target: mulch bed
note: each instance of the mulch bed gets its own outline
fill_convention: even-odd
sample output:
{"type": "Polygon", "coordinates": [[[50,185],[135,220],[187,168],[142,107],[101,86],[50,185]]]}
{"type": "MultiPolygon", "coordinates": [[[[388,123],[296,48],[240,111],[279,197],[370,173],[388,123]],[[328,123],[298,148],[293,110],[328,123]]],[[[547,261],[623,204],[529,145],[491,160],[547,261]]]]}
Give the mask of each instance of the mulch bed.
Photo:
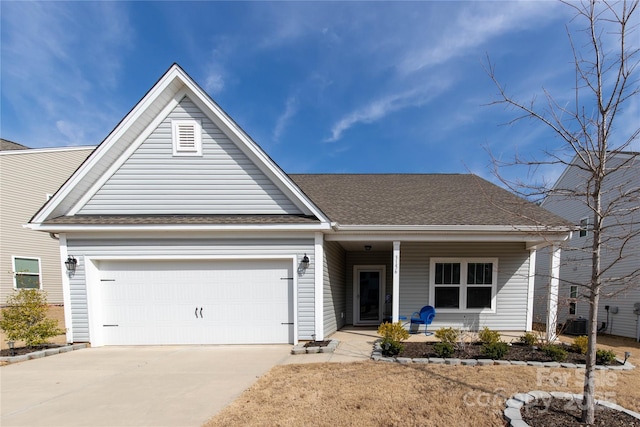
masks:
{"type": "MultiPolygon", "coordinates": [[[[552,362],[553,359],[540,350],[535,347],[525,345],[518,343],[513,343],[509,348],[508,352],[503,358],[503,360],[531,361],[546,362],[552,362]]],[[[418,358],[439,357],[432,347],[436,343],[430,342],[426,343],[422,342],[404,342],[404,349],[397,357],[418,358]]],[[[460,359],[480,359],[487,358],[482,352],[482,345],[479,343],[469,343],[462,349],[456,349],[455,353],[448,357],[460,359]]],[[[567,352],[567,357],[562,363],[586,364],[586,360],[585,355],[572,351],[570,346],[563,346],[567,352]]]]}
{"type": "Polygon", "coordinates": [[[28,347],[16,347],[13,351],[13,355],[10,349],[4,349],[0,350],[0,357],[6,357],[17,356],[48,349],[61,347],[61,345],[53,344],[46,344],[44,345],[28,347]]]}
{"type": "MultiPolygon", "coordinates": [[[[521,412],[523,421],[534,427],[582,427],[586,425],[580,422],[581,410],[581,402],[553,398],[549,399],[535,400],[523,406],[521,412]]],[[[596,405],[595,414],[595,422],[592,426],[615,427],[640,427],[640,420],[622,412],[598,405],[596,405]]]]}
{"type": "Polygon", "coordinates": [[[330,343],[332,341],[328,340],[324,340],[326,341],[312,341],[305,343],[304,347],[306,348],[313,347],[327,347],[330,343]]]}

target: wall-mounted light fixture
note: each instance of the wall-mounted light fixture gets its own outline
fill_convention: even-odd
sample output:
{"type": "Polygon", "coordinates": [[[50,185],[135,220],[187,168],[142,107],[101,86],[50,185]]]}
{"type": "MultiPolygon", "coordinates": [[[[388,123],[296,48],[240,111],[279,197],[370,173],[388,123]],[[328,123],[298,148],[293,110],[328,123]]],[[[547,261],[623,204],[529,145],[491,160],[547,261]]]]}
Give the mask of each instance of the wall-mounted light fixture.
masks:
{"type": "Polygon", "coordinates": [[[66,267],[68,273],[71,274],[75,273],[77,264],[78,262],[74,257],[70,255],[64,263],[66,267]]]}
{"type": "Polygon", "coordinates": [[[305,272],[309,265],[310,261],[310,260],[306,253],[305,253],[298,266],[298,274],[301,275],[305,272]]]}

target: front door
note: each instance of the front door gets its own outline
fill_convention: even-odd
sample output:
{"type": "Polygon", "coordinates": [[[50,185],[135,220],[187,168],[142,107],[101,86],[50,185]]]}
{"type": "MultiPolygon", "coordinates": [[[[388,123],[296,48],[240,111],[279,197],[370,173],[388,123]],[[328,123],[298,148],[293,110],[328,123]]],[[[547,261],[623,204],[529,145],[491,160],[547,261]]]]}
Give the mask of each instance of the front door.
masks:
{"type": "Polygon", "coordinates": [[[356,266],[354,269],[354,325],[368,325],[381,323],[383,319],[383,309],[385,285],[385,266],[356,266]]]}

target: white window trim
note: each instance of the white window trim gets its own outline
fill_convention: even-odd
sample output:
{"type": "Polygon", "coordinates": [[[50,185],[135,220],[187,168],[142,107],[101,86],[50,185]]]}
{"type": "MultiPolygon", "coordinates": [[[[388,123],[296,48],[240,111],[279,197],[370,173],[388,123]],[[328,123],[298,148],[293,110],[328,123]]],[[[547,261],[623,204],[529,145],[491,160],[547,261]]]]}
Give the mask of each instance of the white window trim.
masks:
{"type": "Polygon", "coordinates": [[[202,156],[202,140],[201,136],[202,132],[201,124],[199,120],[171,120],[172,134],[173,156],[202,156]],[[186,149],[179,146],[178,127],[185,125],[194,126],[194,149],[186,149]]]}
{"type": "MultiPolygon", "coordinates": [[[[429,292],[431,304],[433,305],[438,313],[496,313],[498,272],[498,258],[431,258],[429,272],[429,292]],[[491,308],[473,309],[464,308],[467,303],[466,296],[467,282],[467,265],[470,263],[493,263],[493,269],[491,291],[491,308]],[[459,309],[443,308],[435,307],[435,263],[460,263],[461,270],[460,273],[460,292],[459,309]]],[[[437,285],[440,286],[456,286],[455,284],[451,285],[437,285]]]]}
{"type": "Polygon", "coordinates": [[[38,262],[39,272],[37,275],[39,278],[39,290],[43,290],[42,262],[40,257],[26,256],[17,256],[13,255],[12,258],[12,263],[11,265],[13,273],[13,290],[28,289],[36,289],[34,288],[17,288],[17,277],[19,274],[24,275],[29,275],[36,276],[36,274],[15,271],[16,264],[15,263],[16,259],[20,259],[37,260],[38,262]]]}
{"type": "Polygon", "coordinates": [[[577,311],[578,291],[578,286],[576,285],[570,285],[569,290],[569,315],[577,315],[577,311]],[[575,289],[575,297],[572,296],[573,292],[572,291],[574,287],[575,289]],[[574,309],[574,313],[571,313],[571,309],[572,305],[574,309]]]}

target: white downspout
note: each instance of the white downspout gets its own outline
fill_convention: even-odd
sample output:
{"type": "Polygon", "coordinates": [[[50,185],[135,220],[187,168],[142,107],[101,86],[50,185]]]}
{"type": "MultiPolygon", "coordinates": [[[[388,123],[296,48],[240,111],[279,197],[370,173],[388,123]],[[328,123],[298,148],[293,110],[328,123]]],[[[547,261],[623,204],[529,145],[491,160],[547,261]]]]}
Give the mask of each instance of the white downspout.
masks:
{"type": "Polygon", "coordinates": [[[60,234],[59,236],[60,252],[59,250],[60,258],[60,263],[62,275],[62,283],[65,325],[66,331],[66,343],[74,343],[73,335],[72,318],[71,303],[70,278],[66,271],[65,262],[68,256],[67,239],[65,234],[60,234]]]}

